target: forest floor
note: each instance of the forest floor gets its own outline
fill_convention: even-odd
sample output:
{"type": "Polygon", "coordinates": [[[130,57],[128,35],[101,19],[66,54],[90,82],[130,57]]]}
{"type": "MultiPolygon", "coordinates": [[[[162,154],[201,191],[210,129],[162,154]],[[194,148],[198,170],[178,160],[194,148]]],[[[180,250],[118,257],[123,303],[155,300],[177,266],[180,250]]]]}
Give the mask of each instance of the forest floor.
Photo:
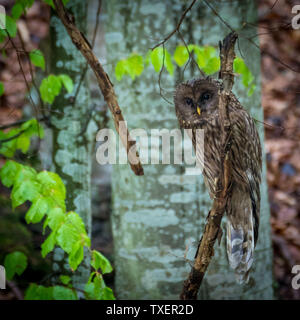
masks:
{"type": "Polygon", "coordinates": [[[271,213],[272,238],[274,251],[274,269],[275,277],[278,283],[278,293],[280,298],[287,299],[300,299],[300,290],[292,290],[291,285],[291,280],[293,276],[291,272],[293,266],[300,263],[300,149],[300,54],[300,31],[291,30],[291,7],[297,3],[293,1],[283,1],[265,0],[259,2],[259,26],[260,44],[262,51],[262,105],[264,110],[265,122],[271,125],[265,125],[265,145],[267,157],[267,175],[271,213]],[[273,55],[289,67],[275,61],[273,55]],[[298,69],[298,73],[293,71],[298,69]]]}
{"type": "MultiPolygon", "coordinates": [[[[267,157],[267,174],[271,212],[272,241],[274,250],[274,273],[277,286],[277,295],[279,299],[300,299],[300,290],[293,290],[291,286],[292,273],[291,272],[293,265],[300,264],[300,133],[300,74],[292,70],[300,70],[300,31],[296,32],[291,29],[291,9],[296,1],[289,1],[261,0],[259,4],[259,35],[262,52],[262,102],[265,118],[265,145],[267,157]],[[274,56],[285,64],[274,61],[274,56]]],[[[25,97],[27,89],[24,76],[29,83],[31,82],[31,72],[26,55],[21,54],[23,74],[20,70],[16,50],[8,49],[6,58],[0,54],[0,79],[5,85],[5,93],[0,99],[0,126],[17,121],[27,112],[28,104],[25,97]]],[[[30,51],[38,47],[40,42],[47,37],[49,29],[49,12],[44,4],[36,2],[28,12],[26,18],[20,20],[18,25],[19,35],[16,40],[16,44],[20,51],[30,51]]],[[[110,255],[113,244],[100,238],[93,241],[100,251],[110,255]]],[[[37,248],[41,240],[41,235],[33,230],[34,247],[37,248]]],[[[4,188],[0,188],[1,197],[6,197],[7,193],[4,188]]],[[[12,291],[9,296],[12,300],[15,296],[12,291]]],[[[109,214],[104,214],[105,219],[109,221],[109,214]]],[[[5,161],[0,159],[0,165],[5,161]]],[[[6,213],[1,211],[0,216],[6,213]]],[[[0,253],[2,248],[0,242],[0,253]]],[[[98,221],[97,226],[101,225],[98,221]]]]}

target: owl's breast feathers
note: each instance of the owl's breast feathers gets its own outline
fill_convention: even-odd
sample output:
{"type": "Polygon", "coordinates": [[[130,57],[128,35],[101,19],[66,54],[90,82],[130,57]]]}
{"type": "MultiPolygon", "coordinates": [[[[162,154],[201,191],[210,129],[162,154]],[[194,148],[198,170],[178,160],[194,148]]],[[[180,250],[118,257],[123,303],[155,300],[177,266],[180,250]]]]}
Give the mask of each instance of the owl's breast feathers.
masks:
{"type": "MultiPolygon", "coordinates": [[[[230,94],[229,115],[231,126],[231,134],[232,140],[229,158],[230,158],[232,171],[232,182],[246,193],[250,195],[257,226],[255,229],[255,240],[257,237],[257,232],[259,216],[260,198],[260,188],[262,163],[261,146],[259,136],[253,119],[241,105],[233,93],[230,94]]],[[[210,192],[210,196],[213,198],[215,194],[215,179],[219,177],[221,165],[221,128],[218,112],[215,117],[204,122],[198,123],[197,128],[204,129],[204,164],[203,173],[205,182],[210,192]]],[[[195,132],[193,133],[193,144],[196,149],[195,132]]]]}

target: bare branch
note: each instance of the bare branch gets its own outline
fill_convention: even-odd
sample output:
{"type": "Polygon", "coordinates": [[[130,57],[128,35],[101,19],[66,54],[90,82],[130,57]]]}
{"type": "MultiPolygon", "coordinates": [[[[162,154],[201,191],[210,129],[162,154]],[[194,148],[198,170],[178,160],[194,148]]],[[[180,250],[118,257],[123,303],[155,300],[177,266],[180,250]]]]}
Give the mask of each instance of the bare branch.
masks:
{"type": "MultiPolygon", "coordinates": [[[[97,32],[99,24],[99,16],[101,11],[102,1],[103,0],[98,0],[98,6],[96,16],[96,23],[94,28],[92,42],[91,47],[93,50],[95,42],[97,34],[97,32]]],[[[80,88],[85,77],[88,69],[88,62],[86,62],[86,64],[80,78],[79,83],[76,90],[73,101],[73,105],[75,105],[80,89],[80,88]]]]}
{"type": "Polygon", "coordinates": [[[221,66],[220,77],[223,81],[224,87],[219,92],[219,111],[221,127],[221,146],[222,146],[220,175],[217,179],[216,184],[216,192],[213,203],[212,208],[208,214],[207,221],[202,239],[200,241],[193,266],[188,278],[184,283],[183,291],[179,297],[183,300],[193,300],[197,299],[197,295],[206,271],[214,253],[214,245],[221,232],[221,221],[225,211],[228,197],[231,187],[230,180],[231,172],[229,154],[231,139],[230,123],[228,113],[229,93],[233,84],[233,61],[235,57],[234,46],[237,39],[237,34],[233,31],[220,44],[220,52],[221,66]]]}
{"type": "Polygon", "coordinates": [[[130,138],[128,130],[126,126],[120,126],[120,122],[124,123],[124,119],[120,108],[117,99],[112,83],[99,61],[93,52],[90,45],[83,34],[79,30],[75,24],[74,17],[66,11],[64,6],[61,0],[53,0],[54,4],[56,8],[58,16],[64,25],[73,43],[85,58],[94,72],[98,82],[99,87],[110,110],[113,116],[115,127],[120,136],[121,140],[127,151],[129,163],[132,169],[136,175],[142,175],[144,174],[143,170],[136,147],[136,142],[130,138]]]}

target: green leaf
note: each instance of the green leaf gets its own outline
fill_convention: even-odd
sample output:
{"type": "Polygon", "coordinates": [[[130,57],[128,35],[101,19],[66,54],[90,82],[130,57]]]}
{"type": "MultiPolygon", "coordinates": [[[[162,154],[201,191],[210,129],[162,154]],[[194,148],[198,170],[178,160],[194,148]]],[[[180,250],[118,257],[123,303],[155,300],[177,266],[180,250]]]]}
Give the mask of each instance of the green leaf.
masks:
{"type": "Polygon", "coordinates": [[[46,171],[43,171],[38,174],[37,175],[37,180],[41,185],[41,190],[42,194],[46,197],[52,198],[54,202],[64,210],[65,210],[65,204],[66,190],[64,184],[59,176],[55,173],[46,171]]]}
{"type": "Polygon", "coordinates": [[[53,1],[54,0],[43,0],[46,4],[50,5],[54,10],[55,8],[53,1]]]}
{"type": "Polygon", "coordinates": [[[6,16],[6,29],[9,34],[12,38],[16,36],[17,31],[17,27],[16,23],[14,19],[7,15],[6,16]]]}
{"type": "Polygon", "coordinates": [[[25,130],[25,134],[29,137],[34,136],[32,135],[39,136],[39,138],[43,138],[44,136],[44,130],[43,128],[35,118],[33,119],[31,119],[22,124],[20,129],[23,130],[25,130]]]}
{"type": "Polygon", "coordinates": [[[35,118],[27,121],[18,128],[12,129],[8,132],[4,133],[5,132],[0,131],[0,138],[2,141],[6,139],[11,138],[12,139],[1,143],[0,148],[0,152],[7,157],[12,157],[18,148],[24,153],[28,151],[30,144],[30,138],[34,135],[39,135],[41,139],[44,134],[43,127],[39,125],[35,118]]]}
{"type": "Polygon", "coordinates": [[[20,165],[20,169],[17,174],[16,177],[15,184],[19,184],[24,182],[25,180],[27,181],[31,181],[36,180],[37,176],[37,173],[35,169],[31,167],[19,164],[20,165]]]}
{"type": "Polygon", "coordinates": [[[14,161],[6,161],[6,162],[0,171],[0,177],[2,182],[4,186],[9,187],[11,187],[15,182],[16,177],[18,173],[22,166],[18,163],[14,161]]]}
{"type": "Polygon", "coordinates": [[[69,264],[72,270],[76,270],[79,265],[83,260],[84,256],[84,250],[82,245],[79,240],[78,242],[74,243],[71,251],[69,255],[69,264]]]}
{"type": "Polygon", "coordinates": [[[248,92],[248,96],[251,96],[254,92],[256,88],[256,86],[253,82],[253,85],[252,83],[248,92]]]}
{"type": "Polygon", "coordinates": [[[13,209],[28,200],[32,201],[39,196],[40,190],[40,184],[36,180],[36,172],[33,168],[26,166],[21,166],[21,167],[16,176],[15,181],[11,195],[13,209]]]}
{"type": "Polygon", "coordinates": [[[120,81],[122,78],[126,73],[126,65],[127,61],[125,60],[119,60],[115,68],[115,76],[118,81],[120,81]]]}
{"type": "Polygon", "coordinates": [[[101,275],[97,274],[93,279],[93,281],[88,281],[88,282],[85,286],[85,292],[87,299],[96,300],[102,300],[103,295],[103,291],[106,286],[104,281],[101,275]]]}
{"type": "Polygon", "coordinates": [[[22,134],[16,138],[16,143],[15,148],[18,149],[19,149],[25,154],[28,150],[30,146],[30,139],[27,134],[22,133],[24,134],[22,134]]]}
{"type": "Polygon", "coordinates": [[[256,87],[257,86],[253,83],[254,77],[250,70],[245,63],[244,60],[238,57],[236,57],[234,61],[233,68],[234,72],[235,72],[241,75],[242,79],[242,83],[245,87],[249,89],[248,94],[249,96],[252,95],[256,87]]]}
{"type": "Polygon", "coordinates": [[[73,226],[77,228],[78,233],[82,234],[86,234],[85,226],[82,220],[82,219],[76,212],[70,211],[67,216],[67,222],[73,226]]]}
{"type": "Polygon", "coordinates": [[[144,69],[143,57],[140,55],[133,53],[126,59],[119,60],[115,68],[115,75],[117,80],[120,81],[124,75],[128,74],[134,80],[136,76],[140,76],[144,69]]]}
{"type": "Polygon", "coordinates": [[[15,3],[21,5],[24,11],[32,6],[34,2],[34,0],[16,0],[15,3]]]}
{"type": "Polygon", "coordinates": [[[0,153],[7,157],[12,157],[14,154],[17,148],[17,138],[18,138],[20,133],[20,129],[16,128],[18,129],[12,129],[8,132],[6,133],[2,133],[4,132],[0,131],[0,139],[3,140],[10,138],[12,138],[11,140],[4,142],[1,143],[0,148],[0,153]]]}
{"type": "Polygon", "coordinates": [[[15,274],[21,275],[23,273],[27,266],[27,258],[24,253],[17,251],[11,253],[6,255],[4,262],[4,266],[6,271],[6,276],[7,280],[12,280],[15,274]]]}
{"type": "Polygon", "coordinates": [[[11,11],[12,17],[12,18],[16,20],[19,19],[23,12],[23,7],[20,3],[16,3],[13,7],[11,11]]]}
{"type": "Polygon", "coordinates": [[[127,60],[127,71],[129,75],[130,75],[132,79],[135,79],[135,77],[141,75],[144,69],[143,58],[142,56],[136,54],[132,54],[127,60]]]}
{"type": "Polygon", "coordinates": [[[112,289],[106,286],[103,290],[102,295],[102,300],[115,300],[115,297],[113,293],[112,289]]]}
{"type": "Polygon", "coordinates": [[[2,82],[0,82],[0,95],[1,97],[4,93],[4,86],[2,82]]]}
{"type": "Polygon", "coordinates": [[[202,46],[193,45],[193,49],[195,53],[198,66],[207,74],[212,74],[218,71],[220,67],[220,60],[217,51],[214,47],[210,46],[202,46]]]}
{"type": "Polygon", "coordinates": [[[73,87],[74,87],[72,79],[67,75],[66,74],[62,74],[60,75],[59,76],[59,77],[68,93],[71,93],[73,91],[73,87]]]}
{"type": "Polygon", "coordinates": [[[161,70],[163,63],[163,49],[159,47],[157,48],[155,48],[151,53],[151,62],[156,72],[159,72],[161,70]]]}
{"type": "Polygon", "coordinates": [[[53,103],[54,100],[56,96],[60,93],[62,84],[61,83],[61,79],[58,77],[54,75],[49,75],[48,77],[43,79],[40,86],[40,91],[42,100],[47,103],[53,103]]]}
{"type": "Polygon", "coordinates": [[[41,51],[37,49],[30,52],[29,56],[30,56],[31,63],[37,67],[39,67],[43,70],[45,70],[45,60],[43,55],[41,51]]]}
{"type": "MultiPolygon", "coordinates": [[[[56,207],[52,209],[51,209],[48,214],[47,223],[52,230],[55,231],[64,223],[66,219],[66,215],[64,211],[60,207],[56,207]]],[[[46,198],[47,200],[48,202],[48,198],[46,198]]]]}
{"type": "Polygon", "coordinates": [[[47,199],[42,197],[38,197],[36,200],[35,198],[30,208],[27,212],[25,216],[25,221],[26,219],[27,224],[32,223],[37,223],[41,221],[46,213],[48,209],[48,204],[47,199]]]}
{"type": "Polygon", "coordinates": [[[32,283],[26,290],[24,299],[27,300],[53,300],[53,287],[48,287],[40,286],[36,284],[32,283]]]}
{"type": "Polygon", "coordinates": [[[66,223],[65,223],[58,229],[57,238],[57,242],[62,249],[69,254],[74,250],[73,246],[78,243],[80,244],[80,237],[76,228],[76,227],[70,224],[66,223]]]}
{"type": "Polygon", "coordinates": [[[102,274],[110,273],[113,270],[111,265],[107,258],[105,257],[99,252],[95,250],[93,250],[92,253],[92,257],[91,264],[94,269],[97,270],[100,268],[102,272],[102,274]]]}
{"type": "Polygon", "coordinates": [[[76,292],[69,288],[68,288],[61,286],[54,286],[53,289],[53,296],[54,300],[78,300],[78,298],[76,292]]]}
{"type": "Polygon", "coordinates": [[[56,232],[51,232],[51,233],[41,246],[42,250],[41,253],[43,258],[45,258],[47,254],[53,250],[55,246],[56,242],[56,232]]]}
{"type": "Polygon", "coordinates": [[[97,273],[95,277],[94,278],[95,273],[92,273],[88,282],[85,287],[85,294],[87,299],[96,300],[115,300],[115,298],[111,289],[105,285],[105,283],[101,275],[97,273]]]}
{"type": "Polygon", "coordinates": [[[151,56],[152,50],[148,50],[148,51],[144,60],[145,66],[148,66],[150,64],[151,60],[151,56]]]}
{"type": "Polygon", "coordinates": [[[203,68],[206,65],[207,61],[207,57],[205,56],[205,52],[204,47],[195,46],[194,49],[195,54],[196,56],[196,60],[199,67],[199,68],[203,68]]]}
{"type": "MultiPolygon", "coordinates": [[[[186,47],[187,46],[177,46],[174,53],[174,59],[178,66],[180,67],[182,66],[188,61],[189,57],[189,53],[186,47]]],[[[191,51],[190,48],[189,50],[191,51]]]]}
{"type": "Polygon", "coordinates": [[[61,282],[65,285],[68,285],[71,280],[71,277],[66,275],[62,275],[59,277],[61,282]]]}
{"type": "Polygon", "coordinates": [[[203,68],[203,70],[206,74],[210,75],[216,72],[220,69],[220,58],[218,57],[213,57],[212,59],[211,57],[203,68]]]}
{"type": "Polygon", "coordinates": [[[163,49],[162,47],[156,47],[151,53],[151,61],[154,68],[156,72],[160,72],[161,69],[164,63],[164,66],[171,75],[172,75],[174,71],[174,67],[173,65],[171,56],[167,49],[163,49]]]}
{"type": "Polygon", "coordinates": [[[21,166],[21,167],[16,176],[15,181],[11,195],[13,209],[28,200],[32,201],[39,196],[40,190],[40,184],[36,180],[36,172],[33,168],[26,166],[21,166]]]}
{"type": "Polygon", "coordinates": [[[27,200],[32,201],[39,196],[40,189],[40,185],[35,181],[31,180],[27,180],[14,186],[11,195],[13,209],[20,205],[27,201],[27,200]]]}
{"type": "MultiPolygon", "coordinates": [[[[54,0],[43,0],[46,4],[50,5],[54,10],[55,8],[53,1],[54,0]]],[[[65,6],[69,1],[70,0],[68,0],[64,0],[62,1],[65,6]]]]}

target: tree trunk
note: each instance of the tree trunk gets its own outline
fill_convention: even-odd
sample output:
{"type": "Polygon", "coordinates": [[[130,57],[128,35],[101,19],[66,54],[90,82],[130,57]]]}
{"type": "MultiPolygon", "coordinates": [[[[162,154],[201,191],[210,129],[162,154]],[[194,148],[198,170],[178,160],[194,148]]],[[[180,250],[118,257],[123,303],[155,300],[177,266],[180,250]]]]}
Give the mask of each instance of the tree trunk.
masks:
{"type": "MultiPolygon", "coordinates": [[[[62,179],[66,186],[67,193],[66,206],[68,211],[75,211],[82,217],[90,237],[91,231],[91,174],[92,152],[95,139],[96,127],[92,121],[87,125],[89,111],[91,107],[90,102],[89,88],[85,79],[82,83],[75,103],[73,98],[80,82],[81,75],[86,64],[85,60],[73,44],[64,27],[57,16],[53,14],[51,20],[51,52],[52,56],[50,72],[54,74],[68,74],[72,79],[74,83],[74,91],[69,95],[63,88],[61,94],[56,98],[52,106],[53,111],[51,118],[51,122],[53,126],[53,169],[62,179]]],[[[74,0],[69,2],[67,6],[75,16],[76,23],[82,32],[86,34],[87,5],[86,1],[74,0]]],[[[85,259],[76,271],[73,277],[73,284],[75,288],[83,289],[86,282],[87,282],[90,271],[88,252],[85,252],[85,259]]],[[[63,272],[70,269],[69,268],[61,249],[56,249],[54,255],[53,271],[63,272]]]]}
{"type": "MultiPolygon", "coordinates": [[[[115,282],[116,294],[119,299],[177,299],[190,270],[190,264],[183,258],[186,246],[200,239],[211,202],[201,176],[184,176],[184,167],[177,165],[150,165],[144,166],[146,176],[138,177],[133,174],[128,165],[114,165],[112,178],[113,204],[112,226],[114,239],[116,277],[115,282]]],[[[135,0],[128,2],[111,0],[106,2],[107,9],[106,36],[107,56],[110,76],[112,75],[117,61],[128,56],[135,51],[145,56],[148,50],[156,44],[175,28],[183,11],[191,1],[168,0],[164,1],[135,0]]],[[[272,258],[270,237],[269,208],[267,194],[265,157],[263,171],[261,218],[259,237],[249,284],[243,286],[237,284],[227,261],[224,235],[220,246],[216,245],[215,253],[199,293],[199,299],[273,299],[272,276],[272,258]]],[[[159,93],[158,76],[150,65],[144,71],[141,76],[134,80],[126,77],[119,82],[115,81],[115,88],[129,128],[144,128],[150,136],[150,129],[171,129],[178,128],[174,107],[163,100],[159,93]]],[[[260,51],[244,38],[256,34],[256,29],[247,25],[242,28],[244,22],[257,23],[257,14],[254,0],[243,1],[209,2],[234,29],[239,30],[239,45],[246,63],[254,74],[257,88],[252,96],[248,97],[246,91],[237,81],[233,88],[240,101],[257,120],[263,119],[260,96],[260,51]]],[[[223,39],[230,31],[222,22],[202,1],[197,1],[192,10],[185,19],[180,30],[187,43],[218,46],[218,41],[223,39]]],[[[161,82],[166,97],[171,101],[176,81],[182,81],[182,67],[174,78],[163,71],[161,82]]],[[[182,42],[176,34],[166,43],[166,47],[172,54],[176,45],[182,42]]],[[[193,65],[184,72],[184,80],[201,76],[193,65]]],[[[263,141],[263,126],[258,123],[260,135],[263,141]]],[[[240,55],[237,45],[236,54],[240,55]]]]}

